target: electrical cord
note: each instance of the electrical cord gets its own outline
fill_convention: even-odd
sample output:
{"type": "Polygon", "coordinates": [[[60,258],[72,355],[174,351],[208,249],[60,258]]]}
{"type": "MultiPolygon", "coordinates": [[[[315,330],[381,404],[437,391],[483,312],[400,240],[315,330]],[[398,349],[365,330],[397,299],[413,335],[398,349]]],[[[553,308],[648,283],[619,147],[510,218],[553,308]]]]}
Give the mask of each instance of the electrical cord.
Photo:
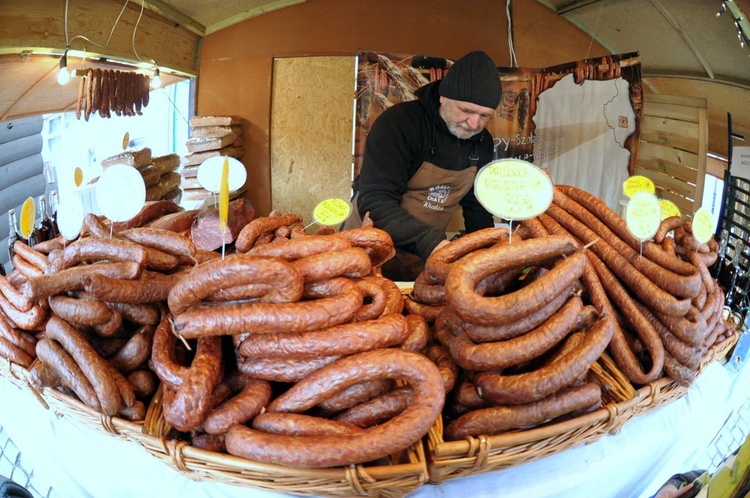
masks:
{"type": "Polygon", "coordinates": [[[130,0],[126,0],[119,14],[112,27],[108,38],[105,44],[102,45],[97,43],[83,35],[77,35],[70,39],[69,40],[68,25],[68,20],[69,0],[66,0],[65,4],[64,21],[64,28],[66,43],[66,51],[69,49],[72,42],[77,39],[82,39],[90,43],[99,47],[107,47],[111,40],[115,29],[121,18],[130,0]]]}

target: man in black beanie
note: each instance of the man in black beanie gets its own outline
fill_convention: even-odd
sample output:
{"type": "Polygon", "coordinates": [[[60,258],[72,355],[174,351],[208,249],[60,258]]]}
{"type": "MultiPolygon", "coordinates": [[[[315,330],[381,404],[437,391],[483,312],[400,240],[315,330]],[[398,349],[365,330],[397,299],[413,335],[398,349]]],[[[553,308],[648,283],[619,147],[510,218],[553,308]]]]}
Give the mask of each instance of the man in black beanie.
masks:
{"type": "Polygon", "coordinates": [[[447,243],[445,231],[454,212],[461,206],[466,233],[493,226],[493,216],[483,208],[474,195],[473,182],[478,169],[493,159],[493,140],[485,126],[499,104],[501,97],[501,85],[496,65],[485,52],[476,51],[468,53],[453,64],[443,79],[423,86],[415,92],[417,100],[396,104],[382,113],[373,124],[367,137],[361,170],[355,182],[354,215],[345,223],[346,228],[358,227],[362,217],[368,212],[375,226],[390,233],[397,251],[394,258],[383,265],[382,272],[385,277],[398,281],[413,281],[422,270],[426,259],[434,250],[447,243]]]}

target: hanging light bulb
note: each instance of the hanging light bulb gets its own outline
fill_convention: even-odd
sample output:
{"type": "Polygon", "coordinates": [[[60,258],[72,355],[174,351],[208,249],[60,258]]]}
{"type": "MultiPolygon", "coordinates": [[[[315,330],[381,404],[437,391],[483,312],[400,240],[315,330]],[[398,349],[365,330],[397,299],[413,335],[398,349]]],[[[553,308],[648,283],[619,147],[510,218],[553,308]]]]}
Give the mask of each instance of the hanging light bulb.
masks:
{"type": "Polygon", "coordinates": [[[161,87],[160,71],[158,67],[154,69],[154,75],[152,79],[150,84],[151,88],[156,89],[161,87]]]}
{"type": "Polygon", "coordinates": [[[70,79],[70,75],[67,68],[67,48],[60,60],[59,67],[59,71],[57,75],[57,82],[61,85],[65,85],[70,79]]]}

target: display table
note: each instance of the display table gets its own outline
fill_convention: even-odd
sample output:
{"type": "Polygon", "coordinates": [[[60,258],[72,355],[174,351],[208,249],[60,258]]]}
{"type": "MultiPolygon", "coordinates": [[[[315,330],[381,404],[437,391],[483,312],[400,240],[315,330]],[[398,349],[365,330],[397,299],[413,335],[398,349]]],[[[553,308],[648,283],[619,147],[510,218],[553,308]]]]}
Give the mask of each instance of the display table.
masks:
{"type": "MultiPolygon", "coordinates": [[[[546,458],[503,470],[449,480],[439,485],[425,485],[410,494],[408,498],[453,497],[457,496],[518,498],[565,497],[649,497],[674,473],[688,471],[722,427],[732,412],[750,396],[750,368],[728,369],[716,361],[706,367],[685,396],[629,420],[618,433],[546,458]]],[[[29,390],[20,389],[7,379],[0,377],[0,424],[20,450],[25,460],[53,486],[57,494],[71,498],[86,497],[239,497],[277,498],[291,495],[209,481],[194,481],[153,457],[137,443],[121,440],[79,425],[44,408],[29,390]]]]}

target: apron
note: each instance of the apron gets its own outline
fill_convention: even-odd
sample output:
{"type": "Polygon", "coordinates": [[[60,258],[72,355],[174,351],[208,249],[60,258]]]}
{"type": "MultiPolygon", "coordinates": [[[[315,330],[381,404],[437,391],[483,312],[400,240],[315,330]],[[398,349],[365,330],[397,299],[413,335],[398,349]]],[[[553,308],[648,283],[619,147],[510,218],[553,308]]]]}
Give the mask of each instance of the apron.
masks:
{"type": "MultiPolygon", "coordinates": [[[[461,200],[472,187],[477,170],[476,162],[472,160],[472,166],[459,171],[447,170],[425,161],[407,184],[407,189],[402,198],[400,205],[403,209],[420,221],[436,229],[445,231],[461,200]]],[[[394,281],[414,281],[424,267],[424,261],[415,254],[396,248],[396,255],[382,266],[382,275],[394,281]]],[[[345,230],[361,226],[362,221],[356,208],[344,225],[345,230]]],[[[353,205],[356,206],[358,192],[353,199],[353,205]]]]}

